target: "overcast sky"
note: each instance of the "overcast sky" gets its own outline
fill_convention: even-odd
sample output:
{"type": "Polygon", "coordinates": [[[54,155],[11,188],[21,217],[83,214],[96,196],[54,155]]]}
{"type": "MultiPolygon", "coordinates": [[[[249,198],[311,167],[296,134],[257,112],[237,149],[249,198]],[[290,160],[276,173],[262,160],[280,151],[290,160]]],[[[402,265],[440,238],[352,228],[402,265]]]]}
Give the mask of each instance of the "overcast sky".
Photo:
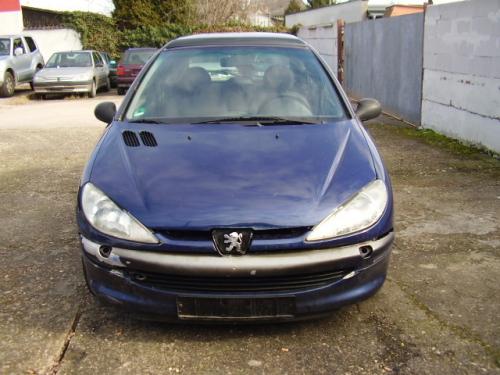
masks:
{"type": "Polygon", "coordinates": [[[80,10],[81,11],[88,11],[110,15],[114,7],[112,1],[113,0],[21,0],[21,5],[36,7],[46,9],[68,11],[80,10]]]}

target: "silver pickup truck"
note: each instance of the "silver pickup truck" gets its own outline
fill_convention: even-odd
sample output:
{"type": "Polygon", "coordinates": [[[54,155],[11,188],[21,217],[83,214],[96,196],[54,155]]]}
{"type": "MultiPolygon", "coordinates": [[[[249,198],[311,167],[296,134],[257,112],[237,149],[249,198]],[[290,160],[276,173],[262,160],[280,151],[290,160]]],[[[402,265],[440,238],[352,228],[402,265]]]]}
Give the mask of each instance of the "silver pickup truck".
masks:
{"type": "Polygon", "coordinates": [[[16,84],[26,82],[32,83],[33,78],[36,72],[42,68],[44,64],[43,58],[35,41],[30,36],[14,35],[0,35],[0,96],[8,97],[14,94],[16,84]]]}

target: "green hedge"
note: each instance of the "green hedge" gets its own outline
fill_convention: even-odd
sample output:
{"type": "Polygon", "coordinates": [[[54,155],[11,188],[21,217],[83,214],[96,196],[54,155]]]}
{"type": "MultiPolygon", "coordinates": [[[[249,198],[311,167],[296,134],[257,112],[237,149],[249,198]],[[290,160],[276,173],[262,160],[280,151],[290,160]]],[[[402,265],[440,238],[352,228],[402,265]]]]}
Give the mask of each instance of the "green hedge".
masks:
{"type": "Polygon", "coordinates": [[[113,19],[99,14],[84,12],[65,12],[63,16],[63,21],[66,26],[75,29],[80,35],[81,42],[84,49],[94,49],[109,52],[116,57],[118,53],[118,46],[119,36],[113,19]]]}
{"type": "Polygon", "coordinates": [[[167,42],[180,36],[196,33],[213,32],[244,32],[248,31],[271,32],[292,32],[284,26],[265,27],[255,26],[233,22],[223,25],[197,25],[191,26],[175,24],[167,24],[160,26],[144,26],[134,29],[119,30],[116,26],[115,22],[112,18],[97,14],[82,12],[68,12],[64,14],[64,22],[65,26],[75,29],[80,34],[82,43],[84,49],[94,49],[109,52],[113,57],[118,58],[121,52],[130,47],[161,47],[167,42]]]}

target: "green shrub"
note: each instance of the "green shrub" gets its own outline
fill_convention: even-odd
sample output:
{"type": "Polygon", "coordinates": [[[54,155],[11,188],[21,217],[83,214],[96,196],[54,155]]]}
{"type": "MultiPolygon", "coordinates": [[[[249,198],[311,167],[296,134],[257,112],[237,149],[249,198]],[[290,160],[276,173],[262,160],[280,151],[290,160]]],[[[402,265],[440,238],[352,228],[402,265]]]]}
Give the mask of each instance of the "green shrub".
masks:
{"type": "Polygon", "coordinates": [[[85,12],[65,12],[63,15],[63,21],[66,26],[72,28],[80,34],[80,38],[82,43],[83,49],[94,49],[102,51],[107,51],[116,57],[119,52],[117,47],[118,37],[115,23],[112,18],[97,14],[85,12]]]}

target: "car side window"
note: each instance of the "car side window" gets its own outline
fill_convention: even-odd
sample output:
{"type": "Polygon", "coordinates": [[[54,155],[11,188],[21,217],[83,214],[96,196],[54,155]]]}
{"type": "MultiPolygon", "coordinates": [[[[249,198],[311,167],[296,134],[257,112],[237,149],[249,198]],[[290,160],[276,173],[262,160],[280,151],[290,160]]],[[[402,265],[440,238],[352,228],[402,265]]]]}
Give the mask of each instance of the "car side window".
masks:
{"type": "Polygon", "coordinates": [[[25,37],[25,40],[27,44],[30,51],[31,52],[33,52],[37,50],[37,47],[34,41],[31,37],[25,37]]]}
{"type": "Polygon", "coordinates": [[[16,38],[14,41],[13,46],[13,50],[14,52],[17,48],[21,48],[23,52],[23,55],[26,52],[22,41],[21,38],[16,38]]]}
{"type": "Polygon", "coordinates": [[[93,51],[94,62],[96,67],[102,67],[104,65],[101,57],[98,53],[94,52],[93,51]]]}

